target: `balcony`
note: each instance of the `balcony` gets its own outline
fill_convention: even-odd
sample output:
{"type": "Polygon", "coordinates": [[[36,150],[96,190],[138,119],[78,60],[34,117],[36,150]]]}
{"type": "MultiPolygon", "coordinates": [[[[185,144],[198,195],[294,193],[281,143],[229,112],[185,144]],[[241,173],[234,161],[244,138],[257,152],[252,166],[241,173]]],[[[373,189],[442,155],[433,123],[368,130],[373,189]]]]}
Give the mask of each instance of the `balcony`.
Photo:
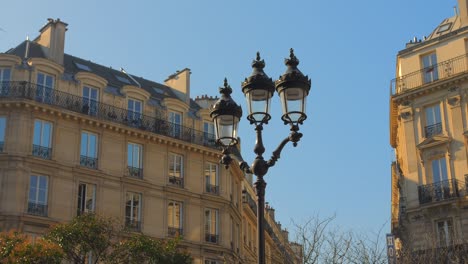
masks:
{"type": "Polygon", "coordinates": [[[452,180],[447,180],[429,184],[425,185],[418,186],[418,191],[419,201],[420,205],[442,201],[449,200],[460,197],[461,195],[461,190],[464,186],[463,182],[455,179],[450,179],[452,180]]]}
{"type": "Polygon", "coordinates": [[[206,190],[204,190],[208,193],[215,194],[215,195],[219,195],[219,187],[218,185],[206,184],[206,190]]]}
{"type": "Polygon", "coordinates": [[[215,234],[205,233],[205,241],[207,242],[214,243],[218,243],[219,241],[219,235],[215,234]]]}
{"type": "Polygon", "coordinates": [[[182,228],[174,227],[168,227],[168,235],[171,237],[175,237],[182,236],[183,234],[183,230],[182,228]]]}
{"type": "Polygon", "coordinates": [[[430,67],[425,68],[400,77],[391,80],[390,86],[391,94],[393,95],[397,95],[412,89],[417,88],[426,84],[433,83],[452,77],[456,75],[468,72],[467,62],[468,54],[465,54],[439,63],[430,67]]]}
{"type": "Polygon", "coordinates": [[[32,154],[34,156],[44,159],[51,159],[51,151],[52,149],[48,147],[37,145],[33,145],[32,154]]]}
{"type": "Polygon", "coordinates": [[[46,204],[42,204],[34,202],[28,202],[28,206],[27,213],[32,215],[43,216],[47,216],[47,213],[48,207],[46,204]]]}
{"type": "Polygon", "coordinates": [[[129,176],[134,178],[143,179],[143,170],[142,168],[138,168],[130,166],[128,166],[128,174],[129,176]]]}
{"type": "Polygon", "coordinates": [[[433,136],[442,134],[442,124],[440,123],[435,123],[437,124],[430,125],[425,127],[425,137],[428,138],[433,137],[433,136]]]}
{"type": "Polygon", "coordinates": [[[169,183],[176,186],[183,188],[184,186],[184,179],[182,177],[170,176],[169,179],[169,183]]]}
{"type": "Polygon", "coordinates": [[[125,226],[127,230],[134,232],[140,232],[141,230],[141,221],[135,220],[137,219],[132,219],[126,218],[125,221],[125,226]]]}
{"type": "MultiPolygon", "coordinates": [[[[7,82],[4,88],[0,94],[0,100],[7,100],[24,99],[50,105],[78,113],[90,116],[97,119],[121,124],[130,127],[177,139],[191,143],[216,149],[218,148],[213,140],[207,140],[207,134],[201,131],[198,131],[191,128],[169,122],[165,120],[130,111],[107,104],[93,101],[91,105],[81,97],[53,89],[46,89],[36,84],[25,82],[7,82]]],[[[214,138],[214,136],[208,136],[210,138],[214,138]]]]}
{"type": "Polygon", "coordinates": [[[257,214],[257,206],[256,202],[251,196],[248,192],[244,191],[243,192],[242,197],[243,203],[247,203],[248,205],[251,209],[256,216],[257,214]]]}
{"type": "Polygon", "coordinates": [[[97,158],[85,156],[81,155],[80,158],[80,165],[86,167],[93,169],[97,169],[98,160],[97,158]]]}

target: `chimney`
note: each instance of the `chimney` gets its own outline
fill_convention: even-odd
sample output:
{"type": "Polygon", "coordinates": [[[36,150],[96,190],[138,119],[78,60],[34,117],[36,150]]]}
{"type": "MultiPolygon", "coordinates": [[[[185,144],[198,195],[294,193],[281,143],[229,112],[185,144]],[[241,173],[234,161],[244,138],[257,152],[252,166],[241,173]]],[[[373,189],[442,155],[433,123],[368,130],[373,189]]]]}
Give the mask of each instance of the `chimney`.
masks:
{"type": "Polygon", "coordinates": [[[187,105],[190,105],[190,76],[191,72],[190,69],[186,68],[173,74],[168,77],[165,81],[165,85],[166,85],[180,92],[184,95],[184,98],[180,98],[185,101],[187,105]]]}
{"type": "Polygon", "coordinates": [[[458,7],[460,16],[461,24],[462,27],[467,26],[468,26],[468,0],[458,0],[458,7]]]}
{"type": "Polygon", "coordinates": [[[65,33],[67,29],[68,24],[64,23],[59,19],[54,20],[54,19],[49,18],[48,23],[39,30],[40,34],[36,39],[35,42],[47,48],[46,54],[48,58],[54,61],[59,64],[63,65],[64,53],[65,37],[65,33]]]}

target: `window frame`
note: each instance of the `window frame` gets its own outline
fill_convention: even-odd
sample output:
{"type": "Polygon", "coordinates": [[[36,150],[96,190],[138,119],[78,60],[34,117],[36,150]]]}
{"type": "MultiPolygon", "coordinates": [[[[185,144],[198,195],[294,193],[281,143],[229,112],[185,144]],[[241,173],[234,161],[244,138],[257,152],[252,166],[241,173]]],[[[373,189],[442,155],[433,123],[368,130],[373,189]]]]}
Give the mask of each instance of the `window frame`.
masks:
{"type": "Polygon", "coordinates": [[[143,145],[141,144],[136,143],[132,142],[127,142],[127,167],[129,174],[129,176],[137,178],[142,178],[143,176],[143,145]],[[137,161],[135,161],[135,153],[137,153],[137,161]]]}
{"type": "Polygon", "coordinates": [[[43,72],[38,71],[36,75],[36,83],[37,87],[36,94],[36,100],[37,100],[41,102],[50,102],[54,99],[52,95],[55,87],[55,76],[44,72],[43,72]],[[42,84],[39,80],[39,79],[41,75],[43,79],[42,84]],[[48,79],[51,80],[51,85],[48,84],[48,79]]]}
{"type": "Polygon", "coordinates": [[[82,112],[86,114],[93,115],[97,115],[98,111],[100,95],[100,91],[98,88],[87,85],[82,86],[82,95],[83,105],[82,112]],[[92,92],[95,91],[96,95],[96,99],[93,99],[92,92]],[[85,94],[85,90],[88,90],[87,94],[85,94]]]}
{"type": "Polygon", "coordinates": [[[178,201],[174,200],[169,200],[167,204],[167,220],[168,232],[170,236],[181,235],[183,234],[183,226],[184,217],[183,202],[178,201]],[[179,214],[178,221],[177,220],[177,213],[179,214]]]}
{"type": "Polygon", "coordinates": [[[205,188],[205,192],[214,194],[219,195],[220,191],[219,188],[220,184],[219,179],[220,181],[219,172],[219,168],[218,164],[211,162],[205,162],[204,170],[205,188]],[[214,185],[213,183],[212,185],[213,180],[214,177],[214,185]],[[214,166],[214,170],[213,172],[213,168],[214,166]],[[214,172],[214,176],[213,175],[214,172]]]}
{"type": "Polygon", "coordinates": [[[433,136],[442,134],[443,129],[442,114],[441,107],[440,103],[438,103],[434,104],[428,105],[424,107],[424,137],[427,138],[433,137],[433,136]]]}
{"type": "Polygon", "coordinates": [[[184,156],[180,154],[170,152],[169,154],[168,167],[168,172],[169,182],[173,184],[178,185],[182,187],[184,186],[184,156]],[[180,165],[180,173],[179,171],[180,176],[177,176],[177,167],[179,163],[180,165]],[[180,159],[180,161],[178,164],[178,159],[180,159]],[[172,180],[173,182],[170,181],[172,180]]]}
{"type": "Polygon", "coordinates": [[[90,168],[97,169],[98,167],[99,142],[99,135],[96,133],[86,130],[82,130],[81,132],[80,145],[80,165],[90,168]],[[90,136],[94,136],[95,137],[94,150],[94,155],[90,156],[90,139],[89,141],[90,136]],[[86,150],[84,154],[83,153],[83,137],[85,133],[86,135],[86,150]]]}
{"type": "Polygon", "coordinates": [[[437,238],[437,242],[440,247],[447,247],[452,245],[454,241],[455,237],[455,229],[452,217],[448,219],[444,219],[435,221],[435,226],[437,238]],[[440,226],[441,222],[443,224],[442,225],[445,241],[442,241],[440,226]]]}
{"type": "Polygon", "coordinates": [[[49,177],[44,175],[36,175],[32,174],[34,175],[30,175],[29,179],[28,198],[28,205],[27,209],[29,214],[37,215],[42,216],[47,216],[48,214],[48,200],[49,194],[48,196],[49,188],[49,177]],[[45,182],[44,199],[44,201],[40,201],[39,198],[41,190],[40,186],[42,178],[45,182]],[[36,213],[32,211],[38,210],[30,207],[31,205],[38,206],[43,206],[42,210],[45,212],[41,213],[36,213]],[[36,177],[36,186],[32,186],[32,181],[33,177],[36,177]],[[34,189],[35,196],[32,200],[31,194],[34,189]]]}
{"type": "Polygon", "coordinates": [[[211,208],[205,208],[205,215],[204,213],[205,221],[204,225],[205,235],[205,242],[218,243],[219,243],[219,234],[220,226],[219,220],[220,216],[219,215],[219,209],[211,208]],[[214,229],[213,227],[213,223],[212,218],[214,213],[214,229]],[[212,232],[213,228],[215,233],[213,234],[212,232]]]}
{"type": "Polygon", "coordinates": [[[0,95],[7,95],[9,91],[9,86],[12,78],[12,69],[9,67],[0,67],[0,95]],[[8,71],[8,78],[5,77],[5,71],[8,71]]]}
{"type": "Polygon", "coordinates": [[[127,99],[127,103],[128,119],[133,121],[134,120],[139,120],[142,118],[143,112],[143,101],[135,98],[130,97],[128,98],[127,99]],[[139,111],[137,111],[136,106],[138,103],[140,107],[139,111]],[[130,105],[132,102],[132,107],[130,107],[130,105]]]}
{"type": "Polygon", "coordinates": [[[128,191],[126,192],[125,201],[125,226],[128,228],[132,229],[132,231],[141,231],[142,213],[142,194],[140,193],[128,191]],[[136,206],[134,205],[135,201],[134,198],[138,196],[138,205],[136,206]],[[134,213],[135,207],[137,212],[137,216],[135,217],[134,213]],[[130,207],[129,209],[128,202],[130,201],[130,207]],[[129,195],[131,195],[131,199],[129,200],[129,195]],[[126,215],[129,213],[130,211],[130,215],[126,215]],[[129,211],[127,210],[130,209],[129,211]]]}
{"type": "Polygon", "coordinates": [[[32,148],[32,153],[34,156],[46,159],[51,159],[52,153],[52,148],[53,132],[54,126],[52,122],[46,120],[40,119],[34,119],[33,137],[32,148]],[[47,126],[49,126],[48,134],[47,133],[47,126]],[[44,143],[44,140],[47,140],[47,143],[44,143]],[[37,143],[37,136],[39,141],[37,143]]]}
{"type": "Polygon", "coordinates": [[[80,215],[88,213],[95,213],[96,211],[96,201],[97,185],[95,184],[80,181],[78,184],[78,191],[77,200],[78,204],[77,209],[77,215],[80,215]],[[92,207],[91,209],[85,208],[87,207],[88,195],[88,186],[89,186],[93,187],[92,192],[91,198],[92,202],[92,207]],[[84,201],[81,193],[81,186],[85,186],[85,190],[84,201]],[[80,199],[81,196],[81,201],[80,199]]]}
{"type": "Polygon", "coordinates": [[[2,152],[4,151],[4,147],[6,135],[7,129],[7,117],[5,116],[0,116],[0,152],[2,152]]]}
{"type": "Polygon", "coordinates": [[[181,137],[182,133],[183,115],[181,112],[171,110],[168,114],[168,120],[170,124],[170,133],[172,136],[177,138],[181,137]]]}
{"type": "Polygon", "coordinates": [[[438,61],[436,52],[434,51],[421,55],[420,59],[423,71],[422,80],[424,85],[425,84],[430,83],[439,80],[439,76],[437,62],[438,61]]]}

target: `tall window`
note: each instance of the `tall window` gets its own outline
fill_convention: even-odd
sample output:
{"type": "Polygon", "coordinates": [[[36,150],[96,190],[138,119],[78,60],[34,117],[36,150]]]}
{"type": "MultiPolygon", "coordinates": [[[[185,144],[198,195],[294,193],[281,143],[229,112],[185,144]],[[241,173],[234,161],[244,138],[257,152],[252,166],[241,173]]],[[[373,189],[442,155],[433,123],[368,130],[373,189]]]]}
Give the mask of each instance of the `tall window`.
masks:
{"type": "Polygon", "coordinates": [[[183,207],[181,202],[173,201],[169,201],[168,206],[168,234],[171,236],[178,236],[183,234],[183,216],[182,211],[183,207]]]}
{"type": "Polygon", "coordinates": [[[81,144],[80,161],[80,165],[83,166],[95,169],[97,169],[97,135],[86,131],[83,131],[81,135],[81,144]]]}
{"type": "Polygon", "coordinates": [[[4,117],[0,117],[0,152],[3,152],[4,146],[5,137],[6,127],[6,118],[4,117]]]}
{"type": "Polygon", "coordinates": [[[170,132],[171,136],[178,138],[181,137],[182,123],[182,117],[181,113],[175,112],[169,112],[169,116],[170,128],[170,132]]]}
{"type": "Polygon", "coordinates": [[[204,171],[205,177],[205,181],[206,187],[205,191],[209,193],[218,194],[219,194],[219,186],[218,169],[218,165],[213,163],[206,163],[205,166],[205,173],[204,171]]]}
{"type": "Polygon", "coordinates": [[[204,138],[204,144],[209,145],[211,145],[215,143],[215,139],[214,124],[211,122],[204,122],[203,126],[204,138]]]}
{"type": "Polygon", "coordinates": [[[37,81],[36,100],[37,100],[41,102],[45,102],[48,103],[52,102],[53,98],[54,78],[53,76],[43,73],[38,73],[37,76],[37,81]]]}
{"type": "Polygon", "coordinates": [[[0,68],[0,96],[8,95],[10,85],[11,73],[11,69],[9,68],[0,68]]]}
{"type": "Polygon", "coordinates": [[[425,108],[426,125],[425,128],[425,137],[428,138],[442,133],[442,128],[441,117],[440,106],[441,105],[438,104],[425,108]]]}
{"type": "Polygon", "coordinates": [[[448,180],[446,161],[445,156],[443,158],[432,160],[431,164],[434,189],[432,190],[434,191],[433,195],[435,196],[435,200],[442,200],[450,198],[451,194],[450,182],[448,180]]]}
{"type": "Polygon", "coordinates": [[[51,159],[51,149],[52,127],[52,123],[42,120],[36,119],[34,123],[33,149],[32,152],[33,155],[39,157],[46,159],[51,159]]]}
{"type": "Polygon", "coordinates": [[[205,259],[204,264],[218,264],[220,263],[216,260],[210,259],[205,259]]]}
{"type": "Polygon", "coordinates": [[[138,100],[129,98],[128,101],[128,118],[130,123],[131,121],[131,125],[138,126],[140,125],[140,123],[142,115],[142,102],[138,100]]]}
{"type": "Polygon", "coordinates": [[[96,115],[98,111],[99,90],[95,88],[84,86],[83,89],[83,105],[82,112],[86,114],[92,115],[96,115]]]}
{"type": "Polygon", "coordinates": [[[440,247],[444,247],[451,246],[453,242],[454,229],[453,228],[452,220],[443,220],[445,221],[440,221],[436,223],[437,225],[437,236],[439,244],[440,247]]]}
{"type": "Polygon", "coordinates": [[[126,194],[126,200],[125,219],[125,223],[127,228],[133,231],[140,231],[141,229],[141,194],[138,193],[128,192],[126,194]]]}
{"type": "Polygon", "coordinates": [[[170,153],[169,156],[169,171],[168,169],[169,175],[169,182],[172,184],[182,187],[184,186],[183,175],[183,156],[178,154],[170,153]]]}
{"type": "Polygon", "coordinates": [[[205,241],[207,242],[218,243],[219,241],[218,229],[219,221],[219,213],[217,209],[205,209],[205,241]]]}
{"type": "Polygon", "coordinates": [[[142,162],[142,146],[138,144],[132,143],[128,143],[127,152],[127,159],[129,175],[132,177],[141,178],[143,177],[142,162]]]}
{"type": "Polygon", "coordinates": [[[95,212],[96,196],[96,185],[92,184],[84,183],[80,183],[79,185],[78,194],[78,198],[77,215],[81,215],[85,213],[90,213],[95,212]]]}
{"type": "Polygon", "coordinates": [[[41,176],[31,175],[29,184],[28,207],[28,213],[30,214],[43,216],[47,216],[47,207],[48,185],[48,176],[41,176]]]}
{"type": "Polygon", "coordinates": [[[438,75],[437,60],[436,53],[432,53],[427,55],[426,55],[421,58],[422,59],[423,69],[424,83],[429,83],[438,80],[438,75]]]}

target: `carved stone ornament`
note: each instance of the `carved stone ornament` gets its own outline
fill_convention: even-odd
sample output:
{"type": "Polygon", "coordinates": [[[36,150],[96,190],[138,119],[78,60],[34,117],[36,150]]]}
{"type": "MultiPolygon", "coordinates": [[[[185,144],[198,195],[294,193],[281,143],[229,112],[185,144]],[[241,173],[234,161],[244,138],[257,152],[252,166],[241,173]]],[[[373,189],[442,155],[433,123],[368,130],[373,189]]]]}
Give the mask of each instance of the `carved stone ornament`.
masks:
{"type": "Polygon", "coordinates": [[[460,105],[461,98],[458,94],[458,96],[454,96],[447,99],[448,104],[454,107],[460,105]]]}
{"type": "Polygon", "coordinates": [[[400,104],[403,106],[410,106],[412,102],[413,101],[407,100],[404,101],[400,104]]]}
{"type": "Polygon", "coordinates": [[[409,120],[412,116],[413,114],[411,110],[407,110],[405,111],[404,111],[400,113],[400,117],[405,120],[409,120]]]}

